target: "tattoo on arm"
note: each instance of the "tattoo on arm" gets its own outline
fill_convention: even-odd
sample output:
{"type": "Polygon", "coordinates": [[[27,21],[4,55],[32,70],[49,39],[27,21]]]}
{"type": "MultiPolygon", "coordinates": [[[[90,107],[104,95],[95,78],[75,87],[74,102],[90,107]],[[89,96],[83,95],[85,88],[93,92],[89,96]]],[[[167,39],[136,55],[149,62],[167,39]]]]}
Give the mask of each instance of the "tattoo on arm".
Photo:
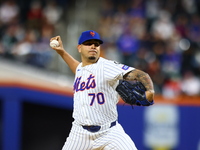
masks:
{"type": "Polygon", "coordinates": [[[132,81],[137,80],[141,82],[145,87],[147,90],[147,91],[151,91],[154,92],[153,83],[149,75],[146,73],[140,70],[136,69],[134,69],[134,70],[130,72],[125,75],[124,74],[124,79],[127,80],[132,81]]]}

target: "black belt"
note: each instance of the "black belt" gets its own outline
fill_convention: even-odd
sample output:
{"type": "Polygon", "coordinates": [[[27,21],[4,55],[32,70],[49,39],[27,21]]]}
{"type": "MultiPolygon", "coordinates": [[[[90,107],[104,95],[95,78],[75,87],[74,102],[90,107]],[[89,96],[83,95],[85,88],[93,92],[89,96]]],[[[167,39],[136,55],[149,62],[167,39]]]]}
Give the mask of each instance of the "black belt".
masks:
{"type": "MultiPolygon", "coordinates": [[[[98,132],[101,128],[101,126],[97,126],[91,125],[93,126],[82,126],[83,128],[91,132],[98,132]]],[[[115,121],[110,124],[110,128],[116,125],[116,121],[115,121]]]]}

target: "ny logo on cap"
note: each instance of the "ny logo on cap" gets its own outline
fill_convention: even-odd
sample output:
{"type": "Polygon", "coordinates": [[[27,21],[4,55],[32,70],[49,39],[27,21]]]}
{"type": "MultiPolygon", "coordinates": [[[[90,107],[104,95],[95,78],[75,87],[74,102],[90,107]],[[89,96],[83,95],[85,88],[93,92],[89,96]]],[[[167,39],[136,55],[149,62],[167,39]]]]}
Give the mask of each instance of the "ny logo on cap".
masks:
{"type": "Polygon", "coordinates": [[[90,33],[94,38],[95,34],[93,31],[90,31],[90,33]]]}

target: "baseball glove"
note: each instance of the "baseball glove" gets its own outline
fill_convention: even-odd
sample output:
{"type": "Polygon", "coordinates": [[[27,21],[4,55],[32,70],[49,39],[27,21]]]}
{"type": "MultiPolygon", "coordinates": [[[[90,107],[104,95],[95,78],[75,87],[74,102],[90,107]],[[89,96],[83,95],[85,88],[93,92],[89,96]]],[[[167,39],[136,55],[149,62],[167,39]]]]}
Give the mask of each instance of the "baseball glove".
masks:
{"type": "Polygon", "coordinates": [[[116,88],[116,90],[124,102],[131,105],[144,106],[148,106],[153,104],[153,102],[149,102],[146,98],[146,97],[145,93],[146,89],[142,83],[138,81],[133,81],[135,82],[131,81],[121,80],[120,79],[119,84],[116,88]]]}

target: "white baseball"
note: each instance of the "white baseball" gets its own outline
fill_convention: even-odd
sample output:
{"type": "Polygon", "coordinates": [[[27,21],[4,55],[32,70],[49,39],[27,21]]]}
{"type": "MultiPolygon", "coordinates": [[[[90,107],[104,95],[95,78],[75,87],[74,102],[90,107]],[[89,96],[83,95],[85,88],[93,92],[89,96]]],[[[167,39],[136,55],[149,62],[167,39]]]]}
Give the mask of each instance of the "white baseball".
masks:
{"type": "Polygon", "coordinates": [[[57,40],[53,40],[50,42],[50,46],[53,47],[58,47],[59,46],[59,42],[57,40]]]}

